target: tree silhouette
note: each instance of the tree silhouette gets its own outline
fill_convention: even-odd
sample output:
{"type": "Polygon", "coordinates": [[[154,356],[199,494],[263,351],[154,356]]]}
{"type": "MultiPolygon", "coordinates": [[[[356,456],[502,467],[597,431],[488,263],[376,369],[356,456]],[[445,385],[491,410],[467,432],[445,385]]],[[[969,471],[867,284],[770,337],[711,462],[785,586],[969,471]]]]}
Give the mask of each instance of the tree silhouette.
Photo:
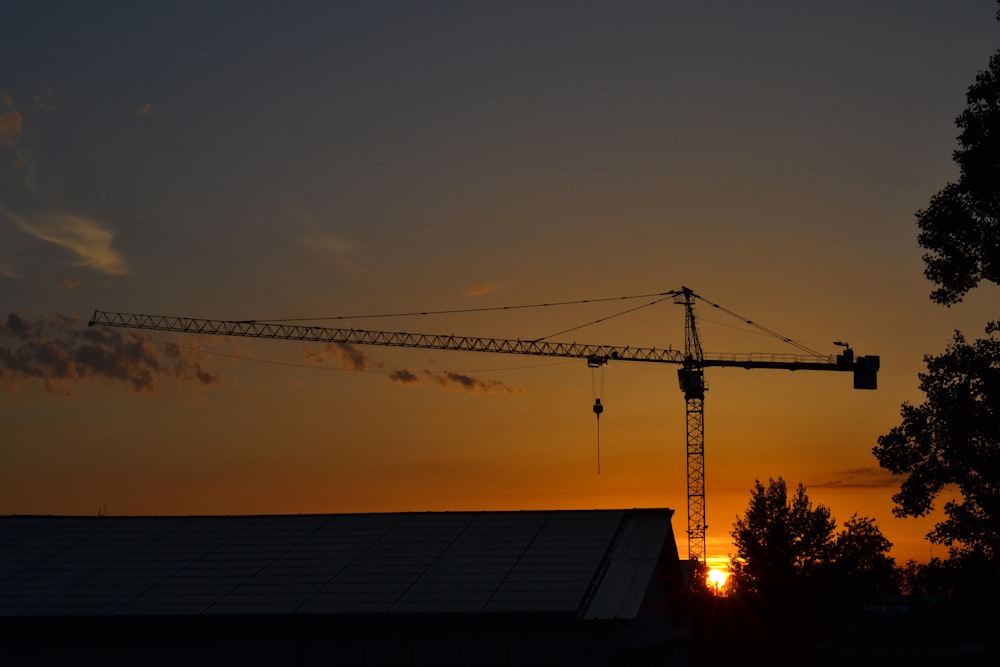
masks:
{"type": "Polygon", "coordinates": [[[983,279],[1000,285],[1000,50],[990,58],[988,69],[979,73],[967,93],[967,107],[956,119],[956,124],[961,131],[958,137],[960,148],[952,155],[961,172],[957,182],[949,183],[931,199],[928,207],[916,213],[920,232],[918,242],[927,252],[924,256],[926,277],[939,286],[931,295],[932,300],[949,306],[961,301],[965,294],[983,279]]]}
{"type": "Polygon", "coordinates": [[[959,492],[943,505],[945,519],[934,526],[927,538],[933,543],[947,545],[953,558],[992,563],[996,577],[1000,572],[1000,337],[1000,324],[992,323],[986,327],[987,337],[968,343],[961,333],[956,332],[952,343],[942,355],[925,357],[927,372],[919,374],[920,388],[928,400],[917,406],[906,403],[901,408],[902,424],[879,438],[873,451],[881,466],[895,474],[906,475],[894,500],[894,514],[901,517],[925,516],[934,509],[934,502],[943,493],[959,492]]]}
{"type": "Polygon", "coordinates": [[[882,534],[874,520],[855,515],[846,523],[843,531],[836,534],[836,523],[827,507],[810,501],[801,483],[790,496],[785,482],[780,476],[765,485],[756,480],[747,510],[733,525],[732,535],[737,551],[730,564],[731,596],[725,600],[737,627],[724,637],[768,661],[785,658],[796,664],[797,651],[828,645],[832,636],[841,636],[850,631],[852,614],[860,611],[862,604],[896,590],[897,572],[894,561],[888,555],[891,544],[882,534]]]}
{"type": "Polygon", "coordinates": [[[882,534],[874,519],[855,515],[844,524],[844,529],[836,535],[832,550],[833,557],[829,578],[836,596],[849,607],[868,602],[873,602],[888,594],[897,592],[899,588],[900,573],[893,558],[888,555],[893,544],[882,534]]]}
{"type": "MultiPolygon", "coordinates": [[[[902,517],[928,516],[942,497],[944,518],[926,535],[931,542],[949,546],[949,560],[934,559],[925,566],[911,561],[903,570],[903,586],[911,596],[936,609],[939,622],[949,621],[953,630],[994,638],[997,616],[995,596],[1000,593],[1000,338],[1000,322],[988,323],[985,336],[970,343],[958,330],[944,354],[924,357],[927,371],[918,375],[925,402],[916,406],[905,402],[901,409],[902,423],[880,438],[872,450],[882,467],[904,477],[894,501],[893,514],[902,517]]],[[[990,58],[988,69],[979,73],[967,94],[967,107],[957,118],[959,149],[952,154],[961,175],[932,198],[927,208],[917,213],[920,245],[929,252],[924,255],[926,276],[938,285],[930,299],[944,305],[953,306],[984,279],[1000,285],[1000,50],[990,58]]]]}
{"type": "Polygon", "coordinates": [[[897,590],[899,577],[895,562],[888,554],[893,544],[882,534],[874,519],[853,515],[840,533],[836,532],[836,522],[826,506],[812,504],[801,483],[790,499],[785,481],[779,476],[766,486],[756,480],[747,512],[734,523],[732,534],[738,553],[731,560],[731,575],[735,590],[742,595],[755,598],[769,606],[801,605],[814,598],[821,599],[824,606],[853,607],[897,590]]]}
{"type": "Polygon", "coordinates": [[[835,524],[829,509],[823,505],[813,506],[800,483],[790,500],[785,480],[779,476],[776,480],[771,478],[766,488],[758,479],[751,491],[751,499],[746,513],[734,523],[731,534],[738,553],[731,560],[731,576],[737,591],[781,604],[789,600],[795,592],[801,592],[806,579],[822,565],[830,560],[835,524]]]}

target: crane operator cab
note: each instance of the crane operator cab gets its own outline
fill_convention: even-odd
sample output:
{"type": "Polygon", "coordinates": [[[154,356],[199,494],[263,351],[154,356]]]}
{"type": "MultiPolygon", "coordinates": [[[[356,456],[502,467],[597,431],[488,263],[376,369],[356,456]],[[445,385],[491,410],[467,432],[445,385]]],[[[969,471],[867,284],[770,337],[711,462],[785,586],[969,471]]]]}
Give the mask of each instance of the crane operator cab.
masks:
{"type": "Polygon", "coordinates": [[[678,377],[680,388],[686,399],[704,399],[706,388],[703,370],[696,368],[682,368],[678,370],[678,377]]]}

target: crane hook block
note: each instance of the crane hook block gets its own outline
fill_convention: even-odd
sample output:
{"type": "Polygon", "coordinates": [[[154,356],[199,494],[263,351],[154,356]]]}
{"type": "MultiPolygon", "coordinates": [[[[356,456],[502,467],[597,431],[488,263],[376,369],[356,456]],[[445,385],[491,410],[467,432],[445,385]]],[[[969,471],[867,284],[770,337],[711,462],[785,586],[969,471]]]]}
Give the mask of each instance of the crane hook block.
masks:
{"type": "Polygon", "coordinates": [[[599,418],[604,409],[603,405],[601,403],[601,399],[597,398],[593,407],[593,411],[599,420],[599,418]]]}

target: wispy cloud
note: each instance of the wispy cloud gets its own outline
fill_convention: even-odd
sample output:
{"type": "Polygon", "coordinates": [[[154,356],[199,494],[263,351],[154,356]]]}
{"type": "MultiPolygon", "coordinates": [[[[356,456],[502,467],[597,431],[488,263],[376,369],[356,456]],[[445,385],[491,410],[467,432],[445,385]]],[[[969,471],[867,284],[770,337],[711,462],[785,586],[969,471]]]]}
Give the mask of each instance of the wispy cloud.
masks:
{"type": "Polygon", "coordinates": [[[12,149],[4,158],[13,170],[20,173],[20,177],[23,184],[30,192],[38,192],[35,180],[35,173],[37,166],[32,150],[22,142],[25,119],[19,110],[15,108],[15,101],[8,91],[0,91],[0,107],[12,109],[12,111],[0,113],[0,146],[12,149]]]}
{"type": "Polygon", "coordinates": [[[867,467],[834,472],[827,476],[824,480],[808,484],[808,488],[889,488],[899,486],[900,478],[881,468],[875,467],[867,467]]]}
{"type": "Polygon", "coordinates": [[[474,393],[481,391],[487,393],[497,391],[497,392],[514,393],[518,391],[507,387],[502,382],[494,380],[482,380],[465,374],[450,372],[440,372],[435,377],[440,386],[447,388],[456,388],[474,393]]]}
{"type": "Polygon", "coordinates": [[[55,97],[53,88],[49,84],[44,84],[39,88],[39,92],[33,97],[33,104],[35,109],[50,112],[55,111],[56,107],[54,100],[55,97]]]}
{"type": "Polygon", "coordinates": [[[335,260],[339,259],[342,255],[352,252],[355,248],[355,244],[349,241],[318,230],[308,236],[300,239],[301,242],[309,246],[321,254],[326,256],[331,259],[335,260]]]}
{"type": "Polygon", "coordinates": [[[69,394],[71,382],[103,378],[123,382],[127,390],[137,393],[152,393],[160,388],[164,379],[174,379],[199,385],[210,385],[219,382],[218,376],[205,369],[193,358],[193,354],[175,346],[160,348],[140,333],[89,327],[80,319],[57,314],[29,319],[12,311],[0,325],[0,380],[6,380],[13,391],[23,382],[40,381],[47,391],[69,394]]]}
{"type": "Polygon", "coordinates": [[[390,380],[402,384],[416,384],[420,382],[420,377],[406,369],[402,369],[391,372],[389,376],[390,380]]]}
{"type": "Polygon", "coordinates": [[[145,103],[133,112],[133,115],[138,118],[144,117],[150,114],[153,108],[151,104],[145,103]]]}
{"type": "Polygon", "coordinates": [[[31,220],[10,210],[0,209],[1,213],[25,232],[39,239],[68,249],[78,257],[77,265],[88,267],[109,275],[127,275],[130,271],[124,258],[112,246],[114,233],[98,221],[66,213],[54,213],[41,216],[31,220]]]}
{"type": "Polygon", "coordinates": [[[325,365],[330,358],[338,360],[342,368],[346,370],[365,371],[369,366],[369,359],[365,354],[352,345],[345,343],[326,343],[320,351],[316,351],[305,348],[303,350],[306,360],[317,365],[325,365]]]}
{"type": "Polygon", "coordinates": [[[19,277],[16,271],[14,264],[7,262],[0,262],[0,277],[7,278],[17,278],[19,277]]]}
{"type": "MultiPolygon", "coordinates": [[[[389,380],[402,385],[415,385],[428,384],[447,390],[456,390],[474,393],[521,393],[521,389],[511,388],[496,380],[482,379],[463,373],[445,371],[435,372],[428,370],[416,373],[406,369],[398,369],[388,373],[389,380]]],[[[302,352],[307,362],[319,366],[325,366],[332,361],[338,363],[343,370],[354,371],[364,371],[383,368],[382,362],[374,361],[355,346],[347,343],[326,343],[318,350],[302,347],[302,352]]]]}
{"type": "Polygon", "coordinates": [[[11,111],[0,114],[0,144],[8,146],[12,146],[16,144],[20,138],[22,133],[23,118],[20,112],[16,111],[11,111]]]}
{"type": "Polygon", "coordinates": [[[521,389],[509,387],[497,380],[481,379],[466,374],[446,371],[436,372],[425,370],[419,375],[406,369],[392,371],[388,378],[394,382],[406,385],[414,385],[421,384],[426,381],[443,389],[465,391],[472,393],[521,393],[521,389]]]}
{"type": "Polygon", "coordinates": [[[472,296],[476,297],[480,296],[484,296],[497,291],[499,287],[495,284],[490,282],[484,282],[482,283],[476,283],[463,288],[460,293],[464,296],[472,296]]]}
{"type": "Polygon", "coordinates": [[[295,242],[307,248],[322,259],[346,271],[357,274],[363,270],[356,262],[354,258],[358,250],[357,244],[350,240],[327,232],[310,214],[298,214],[304,225],[305,231],[296,238],[295,242]]]}

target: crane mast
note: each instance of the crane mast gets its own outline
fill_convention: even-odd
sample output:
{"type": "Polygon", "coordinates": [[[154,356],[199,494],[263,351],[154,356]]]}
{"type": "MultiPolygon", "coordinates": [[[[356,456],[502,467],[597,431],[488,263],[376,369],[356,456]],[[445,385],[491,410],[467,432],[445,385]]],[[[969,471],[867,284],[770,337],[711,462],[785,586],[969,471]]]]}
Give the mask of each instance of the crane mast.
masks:
{"type": "Polygon", "coordinates": [[[682,288],[681,294],[675,295],[674,302],[685,307],[685,343],[683,365],[678,371],[679,383],[685,399],[687,483],[688,523],[687,529],[689,560],[703,560],[706,549],[707,520],[705,498],[704,407],[705,384],[703,367],[704,357],[696,325],[693,292],[687,288],[682,288]]]}
{"type": "Polygon", "coordinates": [[[704,405],[705,390],[704,371],[706,367],[726,367],[853,372],[855,389],[876,389],[880,357],[871,355],[855,357],[852,349],[844,343],[836,343],[845,348],[843,353],[831,356],[760,353],[706,355],[702,350],[696,323],[694,305],[697,294],[686,287],[663,294],[685,308],[685,342],[683,351],[674,349],[556,342],[539,339],[526,340],[310,326],[251,320],[225,320],[113,312],[95,310],[88,326],[104,326],[130,329],[301,341],[496,353],[585,359],[590,366],[600,366],[611,360],[679,364],[678,379],[686,404],[686,444],[688,512],[688,558],[694,560],[704,560],[706,548],[704,405]]]}

